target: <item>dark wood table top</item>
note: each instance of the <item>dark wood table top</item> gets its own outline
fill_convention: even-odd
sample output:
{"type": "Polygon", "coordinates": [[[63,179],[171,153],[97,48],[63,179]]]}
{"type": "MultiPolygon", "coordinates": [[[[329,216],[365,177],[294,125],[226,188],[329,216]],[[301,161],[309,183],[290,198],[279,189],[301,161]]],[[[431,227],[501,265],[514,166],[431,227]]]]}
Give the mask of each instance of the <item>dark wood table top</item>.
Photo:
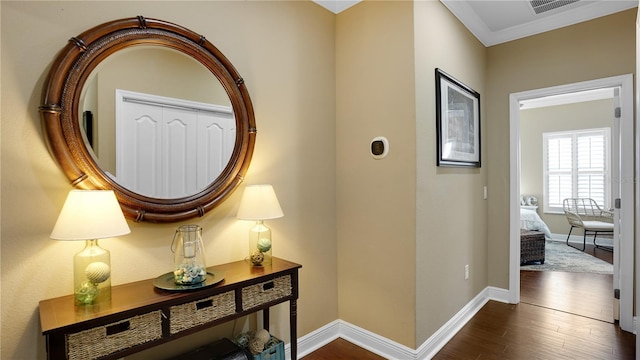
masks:
{"type": "Polygon", "coordinates": [[[201,291],[228,288],[239,283],[261,278],[261,277],[288,271],[302,267],[301,265],[274,257],[271,265],[260,267],[250,266],[245,260],[208,267],[208,271],[224,271],[224,280],[212,286],[197,290],[189,291],[169,291],[156,288],[153,283],[154,279],[148,279],[116,286],[112,286],[110,303],[87,306],[75,306],[74,294],[40,301],[39,308],[41,326],[43,335],[53,330],[113,314],[119,314],[129,311],[138,311],[142,308],[173,300],[179,302],[191,297],[197,298],[201,297],[201,291]]]}

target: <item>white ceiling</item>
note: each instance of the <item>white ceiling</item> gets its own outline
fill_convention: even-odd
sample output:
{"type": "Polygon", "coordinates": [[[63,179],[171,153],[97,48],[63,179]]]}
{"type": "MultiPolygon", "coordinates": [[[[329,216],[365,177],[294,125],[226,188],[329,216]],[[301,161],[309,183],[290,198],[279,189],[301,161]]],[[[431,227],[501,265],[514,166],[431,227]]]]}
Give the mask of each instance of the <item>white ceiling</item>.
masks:
{"type": "MultiPolygon", "coordinates": [[[[637,0],[537,0],[532,3],[541,3],[551,6],[551,10],[537,14],[533,9],[530,1],[524,0],[440,0],[486,47],[586,21],[639,6],[637,0]]],[[[313,1],[333,12],[338,13],[360,2],[360,0],[315,0],[313,1]]],[[[415,0],[419,1],[435,1],[433,0],[415,0]]]]}
{"type": "MultiPolygon", "coordinates": [[[[485,46],[490,46],[586,21],[639,6],[637,0],[608,0],[592,1],[584,0],[573,2],[563,1],[570,4],[538,14],[534,12],[530,1],[523,0],[499,1],[473,0],[440,0],[485,46]]],[[[546,2],[564,3],[561,1],[541,0],[546,2]]]]}

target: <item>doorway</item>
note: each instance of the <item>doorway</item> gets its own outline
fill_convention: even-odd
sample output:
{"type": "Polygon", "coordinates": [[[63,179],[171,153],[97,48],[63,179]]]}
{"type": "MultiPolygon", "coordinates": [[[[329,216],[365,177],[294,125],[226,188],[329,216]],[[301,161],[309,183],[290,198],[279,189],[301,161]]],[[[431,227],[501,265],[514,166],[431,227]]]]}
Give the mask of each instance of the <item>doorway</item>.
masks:
{"type": "MultiPolygon", "coordinates": [[[[591,198],[603,209],[611,209],[612,133],[614,115],[616,88],[602,88],[527,100],[520,103],[520,154],[520,188],[523,199],[536,205],[521,205],[521,228],[545,232],[544,263],[534,262],[521,266],[520,279],[521,302],[608,322],[614,323],[614,302],[611,293],[613,282],[612,252],[592,246],[590,237],[583,251],[578,250],[583,246],[583,238],[579,229],[572,231],[571,246],[567,246],[566,241],[570,226],[562,207],[564,198],[586,197],[591,198]]],[[[610,245],[611,236],[599,234],[597,243],[610,245]]],[[[525,255],[525,259],[531,259],[531,255],[525,255]]],[[[524,243],[531,245],[531,239],[524,243]]]]}
{"type": "Polygon", "coordinates": [[[619,184],[619,199],[630,199],[617,202],[615,212],[615,224],[620,236],[614,237],[614,248],[615,246],[613,287],[609,296],[614,297],[614,289],[620,289],[615,294],[619,294],[620,324],[621,328],[626,331],[633,331],[633,233],[634,229],[633,182],[622,179],[633,179],[633,79],[632,74],[614,77],[511,94],[510,99],[510,283],[509,301],[513,303],[520,303],[520,208],[520,138],[520,103],[526,100],[574,92],[613,87],[620,87],[620,129],[612,132],[620,134],[619,139],[619,159],[620,167],[620,172],[613,175],[613,182],[619,184]]]}

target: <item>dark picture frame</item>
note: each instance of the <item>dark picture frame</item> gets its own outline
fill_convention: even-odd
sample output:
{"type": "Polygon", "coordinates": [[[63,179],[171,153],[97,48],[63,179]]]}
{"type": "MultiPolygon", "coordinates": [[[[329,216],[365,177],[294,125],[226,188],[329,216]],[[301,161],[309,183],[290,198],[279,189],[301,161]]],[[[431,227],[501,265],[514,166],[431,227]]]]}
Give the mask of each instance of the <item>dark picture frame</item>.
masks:
{"type": "Polygon", "coordinates": [[[480,94],[468,86],[462,83],[437,67],[435,71],[436,81],[436,118],[437,140],[437,166],[470,167],[481,167],[480,101],[480,94]]]}

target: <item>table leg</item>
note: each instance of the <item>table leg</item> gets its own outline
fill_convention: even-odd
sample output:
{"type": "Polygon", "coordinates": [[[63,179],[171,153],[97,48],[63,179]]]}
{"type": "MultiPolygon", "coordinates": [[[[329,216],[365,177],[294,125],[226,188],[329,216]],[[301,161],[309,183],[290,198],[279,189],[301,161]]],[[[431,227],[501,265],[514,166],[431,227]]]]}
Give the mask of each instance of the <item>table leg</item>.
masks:
{"type": "Polygon", "coordinates": [[[264,310],[263,308],[263,328],[268,331],[269,331],[269,308],[265,308],[264,310]]]}
{"type": "Polygon", "coordinates": [[[294,299],[290,301],[290,331],[291,353],[291,360],[297,360],[297,301],[298,300],[294,299]]]}

